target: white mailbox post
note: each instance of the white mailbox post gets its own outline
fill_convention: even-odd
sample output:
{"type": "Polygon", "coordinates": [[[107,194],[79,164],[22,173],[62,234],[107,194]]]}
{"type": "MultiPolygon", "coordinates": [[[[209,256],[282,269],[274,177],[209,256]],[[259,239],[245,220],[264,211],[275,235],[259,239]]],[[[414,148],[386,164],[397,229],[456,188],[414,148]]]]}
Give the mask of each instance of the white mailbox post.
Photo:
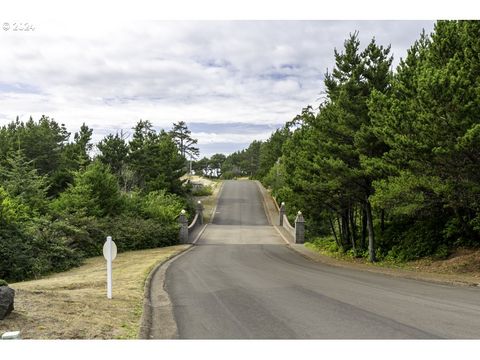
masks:
{"type": "Polygon", "coordinates": [[[116,258],[117,252],[117,247],[111,236],[108,236],[106,242],[104,243],[103,250],[103,254],[107,262],[107,298],[110,299],[112,298],[112,261],[116,258]]]}

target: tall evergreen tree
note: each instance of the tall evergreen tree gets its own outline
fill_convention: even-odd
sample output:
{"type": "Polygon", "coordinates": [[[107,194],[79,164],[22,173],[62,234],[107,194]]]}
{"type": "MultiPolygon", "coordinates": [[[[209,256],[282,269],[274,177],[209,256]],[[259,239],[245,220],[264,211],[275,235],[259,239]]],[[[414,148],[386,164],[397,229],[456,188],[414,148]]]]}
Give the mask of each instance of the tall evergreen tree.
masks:
{"type": "Polygon", "coordinates": [[[33,166],[33,160],[27,161],[22,150],[17,150],[9,153],[7,160],[6,166],[0,167],[0,177],[3,188],[8,192],[10,196],[14,197],[27,207],[32,211],[32,215],[36,213],[37,215],[46,213],[47,203],[47,195],[48,185],[46,176],[41,176],[33,166]]]}
{"type": "Polygon", "coordinates": [[[135,127],[133,137],[129,144],[130,150],[128,161],[136,177],[138,186],[145,191],[153,191],[165,189],[171,192],[178,193],[182,192],[180,177],[184,174],[184,157],[179,154],[178,149],[171,136],[171,135],[162,130],[159,134],[154,130],[152,124],[148,121],[141,121],[135,127]]]}

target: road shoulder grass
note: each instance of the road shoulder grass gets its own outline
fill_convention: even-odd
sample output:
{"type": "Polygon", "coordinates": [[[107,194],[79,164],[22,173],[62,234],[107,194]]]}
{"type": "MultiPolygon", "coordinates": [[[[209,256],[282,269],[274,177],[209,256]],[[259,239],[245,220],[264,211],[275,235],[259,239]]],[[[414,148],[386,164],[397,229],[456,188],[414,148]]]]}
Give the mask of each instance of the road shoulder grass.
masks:
{"type": "Polygon", "coordinates": [[[15,330],[21,330],[23,339],[137,339],[143,307],[145,281],[152,268],[190,247],[188,244],[161,248],[127,252],[119,254],[113,263],[113,299],[109,300],[106,296],[106,263],[103,257],[88,258],[84,265],[66,272],[54,274],[42,279],[9,284],[16,291],[15,302],[15,309],[7,318],[0,322],[0,333],[15,330]]]}

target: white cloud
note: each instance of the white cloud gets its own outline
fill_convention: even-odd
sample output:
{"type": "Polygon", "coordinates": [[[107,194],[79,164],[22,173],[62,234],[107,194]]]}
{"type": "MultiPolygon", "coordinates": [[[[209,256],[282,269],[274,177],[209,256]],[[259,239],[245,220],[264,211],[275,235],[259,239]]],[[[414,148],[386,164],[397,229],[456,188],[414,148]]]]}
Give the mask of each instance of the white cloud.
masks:
{"type": "MultiPolygon", "coordinates": [[[[349,33],[359,29],[363,46],[374,36],[380,44],[391,44],[397,60],[415,40],[423,27],[430,31],[434,23],[405,21],[389,22],[314,21],[182,22],[106,22],[101,23],[47,22],[37,23],[35,32],[23,33],[4,32],[0,34],[0,46],[3,50],[0,59],[0,124],[5,124],[19,115],[26,119],[31,115],[36,118],[43,114],[53,117],[74,132],[84,121],[100,134],[110,130],[131,128],[138,119],[149,119],[157,126],[169,128],[174,121],[209,123],[241,122],[245,123],[278,124],[290,120],[308,104],[318,105],[324,71],[334,65],[333,48],[340,49],[349,33]]],[[[246,134],[240,138],[210,134],[198,140],[222,143],[236,141],[240,144],[253,140],[255,134],[246,134]]]]}
{"type": "Polygon", "coordinates": [[[249,143],[254,140],[264,140],[268,139],[271,134],[270,130],[265,132],[255,133],[256,134],[248,133],[241,134],[239,133],[224,133],[220,134],[216,133],[196,132],[192,134],[198,139],[200,144],[228,143],[236,144],[241,143],[249,143]]]}

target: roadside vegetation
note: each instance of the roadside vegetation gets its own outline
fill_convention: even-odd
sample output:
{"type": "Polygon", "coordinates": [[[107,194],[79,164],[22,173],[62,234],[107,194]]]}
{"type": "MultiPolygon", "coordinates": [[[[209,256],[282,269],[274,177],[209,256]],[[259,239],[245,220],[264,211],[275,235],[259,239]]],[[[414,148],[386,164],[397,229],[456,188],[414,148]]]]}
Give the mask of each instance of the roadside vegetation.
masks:
{"type": "Polygon", "coordinates": [[[176,219],[182,208],[191,216],[194,212],[191,190],[181,178],[187,172],[188,164],[185,156],[198,153],[195,147],[196,140],[192,139],[185,123],[174,124],[173,131],[157,131],[149,121],[140,120],[133,129],[133,134],[129,137],[122,133],[109,134],[94,146],[91,141],[93,131],[84,124],[72,138],[65,126],[46,116],[42,116],[41,120],[24,122],[17,120],[0,128],[0,278],[11,282],[37,278],[43,275],[70,269],[83,263],[86,258],[100,255],[106,236],[111,234],[118,247],[119,252],[175,245],[178,241],[178,225],[176,219]]]}
{"type": "Polygon", "coordinates": [[[192,189],[192,195],[197,197],[208,196],[212,195],[213,193],[213,187],[209,185],[205,185],[196,189],[192,189]]]}
{"type": "Polygon", "coordinates": [[[445,259],[461,248],[474,249],[480,246],[480,69],[478,58],[480,51],[480,21],[438,21],[432,34],[422,33],[396,68],[392,69],[393,58],[389,46],[380,45],[374,39],[366,45],[360,44],[358,33],[353,33],[345,40],[343,49],[334,49],[335,67],[324,75],[324,99],[318,109],[307,105],[300,114],[273,133],[267,141],[253,141],[247,149],[229,155],[220,166],[225,178],[246,175],[262,181],[270,190],[279,203],[285,200],[289,217],[292,221],[298,209],[302,211],[306,220],[307,241],[332,253],[345,254],[374,261],[406,262],[424,258],[445,259]]]}

